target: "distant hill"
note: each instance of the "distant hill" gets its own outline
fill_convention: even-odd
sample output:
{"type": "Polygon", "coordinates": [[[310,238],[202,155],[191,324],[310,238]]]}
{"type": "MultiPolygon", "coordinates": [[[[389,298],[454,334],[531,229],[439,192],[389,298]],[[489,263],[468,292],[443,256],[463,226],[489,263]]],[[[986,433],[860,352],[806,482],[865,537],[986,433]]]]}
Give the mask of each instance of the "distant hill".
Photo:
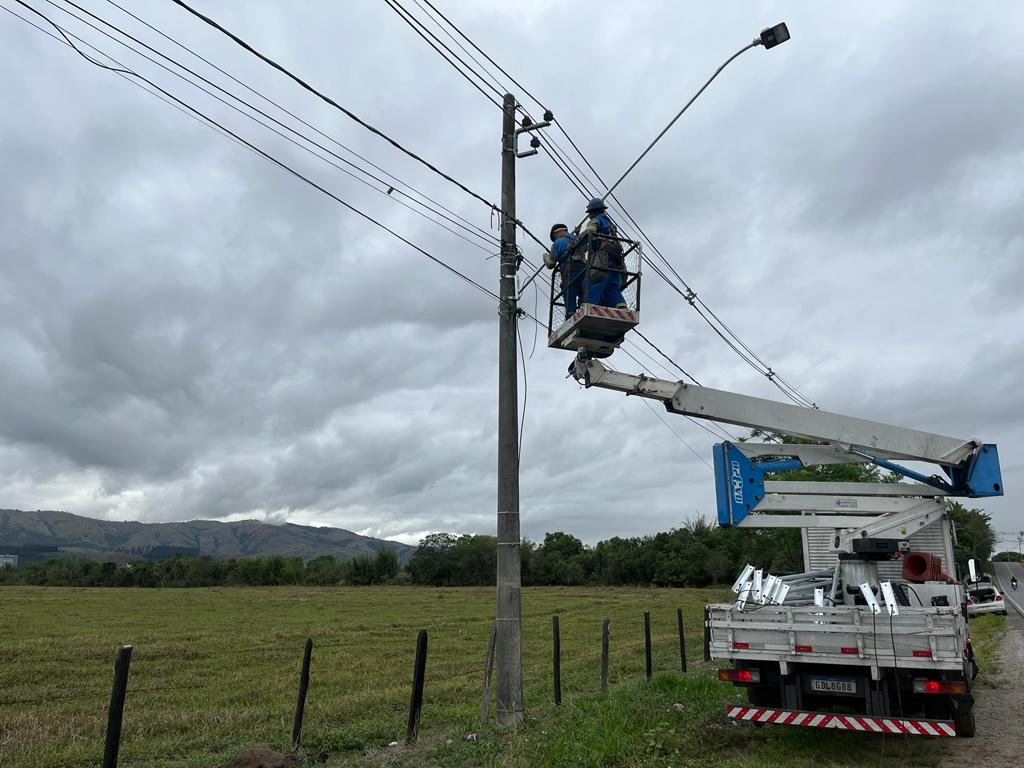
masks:
{"type": "Polygon", "coordinates": [[[384,548],[392,549],[404,563],[416,549],[405,544],[362,536],[344,529],[287,524],[275,525],[252,520],[235,522],[199,521],[163,523],[119,522],[105,521],[57,511],[25,511],[0,509],[0,553],[20,554],[23,562],[51,557],[55,548],[92,559],[109,559],[121,562],[139,558],[154,559],[180,554],[184,556],[208,555],[219,559],[275,555],[300,556],[308,560],[324,554],[344,560],[384,548]]]}

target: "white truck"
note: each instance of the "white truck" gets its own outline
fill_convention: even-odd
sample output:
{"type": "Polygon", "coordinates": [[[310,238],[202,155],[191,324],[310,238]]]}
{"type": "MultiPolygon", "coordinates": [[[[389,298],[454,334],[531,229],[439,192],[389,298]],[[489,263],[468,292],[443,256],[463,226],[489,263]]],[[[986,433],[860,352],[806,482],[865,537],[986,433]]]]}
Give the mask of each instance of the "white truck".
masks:
{"type": "Polygon", "coordinates": [[[580,383],[661,401],[669,412],[814,440],[813,444],[725,442],[714,445],[718,523],[728,527],[791,527],[803,529],[808,555],[811,541],[826,545],[828,563],[805,574],[771,575],[750,564],[734,585],[736,602],[706,606],[705,657],[730,663],[718,676],[746,689],[748,703],[727,707],[727,717],[756,723],[935,736],[974,736],[972,681],[977,670],[968,636],[962,591],[951,561],[947,508],[949,497],[993,497],[1003,493],[997,446],[919,431],[679,382],[617,372],[594,358],[611,350],[639,318],[632,313],[617,336],[605,316],[595,324],[586,305],[551,333],[550,346],[579,351],[571,372],[580,383]],[[769,479],[772,474],[811,465],[869,462],[897,473],[911,482],[889,483],[794,482],[769,479]],[[924,474],[896,462],[926,462],[942,469],[943,476],[924,474]],[[910,540],[935,537],[939,540],[925,552],[910,552],[910,540]]]}

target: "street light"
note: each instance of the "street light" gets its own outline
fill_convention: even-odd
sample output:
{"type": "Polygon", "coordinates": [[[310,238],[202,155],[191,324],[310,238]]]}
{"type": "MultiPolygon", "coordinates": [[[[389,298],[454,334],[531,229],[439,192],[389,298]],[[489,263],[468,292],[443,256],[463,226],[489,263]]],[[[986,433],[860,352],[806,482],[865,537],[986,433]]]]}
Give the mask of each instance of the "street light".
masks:
{"type": "Polygon", "coordinates": [[[790,34],[785,23],[783,22],[771,27],[767,28],[761,31],[759,38],[761,44],[767,49],[769,49],[789,40],[790,34]]]}
{"type": "Polygon", "coordinates": [[[608,190],[602,197],[608,198],[621,182],[665,134],[711,83],[731,62],[749,49],[762,45],[768,50],[789,40],[790,34],[786,24],[782,22],[762,30],[759,36],[728,58],[713,74],[640,155],[608,190]]]}

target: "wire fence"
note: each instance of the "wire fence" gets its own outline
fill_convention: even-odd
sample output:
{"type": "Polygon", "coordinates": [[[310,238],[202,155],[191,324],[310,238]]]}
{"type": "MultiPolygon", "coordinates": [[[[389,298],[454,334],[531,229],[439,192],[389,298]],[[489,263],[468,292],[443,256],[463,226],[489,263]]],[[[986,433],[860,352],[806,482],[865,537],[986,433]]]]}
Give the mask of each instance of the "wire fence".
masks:
{"type": "MultiPolygon", "coordinates": [[[[227,644],[221,649],[198,651],[194,648],[158,646],[149,652],[144,644],[138,647],[136,676],[143,679],[131,685],[129,667],[134,646],[123,646],[118,654],[113,686],[56,690],[61,682],[46,676],[67,659],[49,657],[44,665],[30,665],[15,660],[21,678],[35,681],[33,688],[54,688],[36,696],[0,695],[0,709],[15,707],[64,708],[69,702],[91,702],[99,704],[109,699],[104,766],[115,766],[121,739],[121,716],[125,710],[132,719],[132,705],[139,697],[216,690],[251,700],[259,687],[251,678],[254,670],[263,670],[264,656],[271,653],[302,661],[293,733],[301,733],[307,690],[312,698],[321,697],[335,709],[357,694],[350,685],[326,675],[310,674],[310,649],[299,655],[297,638],[289,636],[274,644],[227,644]],[[152,685],[150,665],[159,660],[187,657],[189,661],[205,662],[229,656],[242,660],[243,679],[228,681],[205,668],[173,670],[193,679],[152,685]],[[108,762],[112,748],[114,762],[108,762]]],[[[363,697],[369,689],[379,701],[392,701],[395,713],[409,707],[409,729],[406,736],[407,744],[416,742],[424,691],[433,692],[432,701],[449,703],[462,696],[461,704],[472,704],[474,696],[466,690],[467,684],[477,683],[477,701],[491,685],[487,675],[492,668],[494,644],[476,645],[488,642],[485,630],[466,639],[479,657],[463,664],[452,660],[450,646],[436,651],[433,665],[427,664],[427,630],[418,630],[415,659],[408,654],[415,647],[408,636],[389,641],[387,657],[396,660],[398,668],[409,662],[414,672],[412,694],[408,682],[398,682],[393,674],[381,674],[379,681],[365,680],[358,696],[363,697]]],[[[686,656],[682,638],[668,632],[638,641],[607,643],[607,637],[594,639],[597,650],[571,650],[556,654],[551,670],[540,664],[527,664],[523,675],[530,687],[541,691],[555,688],[555,703],[561,703],[562,669],[567,671],[580,696],[596,691],[596,660],[602,658],[602,671],[607,672],[608,653],[623,661],[642,647],[650,659],[653,645],[660,649],[659,661],[664,662],[666,645],[678,640],[680,652],[686,656]],[[594,684],[581,684],[581,675],[594,670],[594,684]],[[604,639],[604,650],[597,644],[604,639]]],[[[337,639],[329,636],[323,640],[310,639],[313,658],[324,652],[356,654],[360,649],[378,658],[383,647],[378,638],[360,643],[360,638],[337,639]]],[[[80,676],[96,677],[111,659],[90,652],[74,661],[80,676]]],[[[286,692],[279,684],[280,677],[294,675],[296,667],[279,665],[273,672],[274,696],[283,697],[286,692]]],[[[529,652],[524,644],[524,654],[537,653],[539,622],[548,622],[548,617],[531,617],[529,652]]],[[[468,627],[447,623],[431,630],[437,635],[468,627]]],[[[480,631],[493,623],[488,619],[469,622],[468,626],[480,631]]],[[[546,639],[547,646],[564,647],[557,634],[546,639]]],[[[571,618],[572,610],[554,614],[562,619],[571,618]]],[[[572,639],[578,645],[581,638],[577,632],[572,639]]],[[[130,738],[125,745],[130,752],[132,745],[130,738]]],[[[292,747],[299,749],[298,735],[292,747]]],[[[609,631],[607,620],[602,631],[609,631]]]]}

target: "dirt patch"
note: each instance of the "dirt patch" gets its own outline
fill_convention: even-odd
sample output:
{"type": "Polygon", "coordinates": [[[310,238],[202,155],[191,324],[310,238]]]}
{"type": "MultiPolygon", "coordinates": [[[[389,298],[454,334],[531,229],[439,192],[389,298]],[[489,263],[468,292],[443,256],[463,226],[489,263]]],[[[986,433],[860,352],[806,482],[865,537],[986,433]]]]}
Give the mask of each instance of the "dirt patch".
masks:
{"type": "Polygon", "coordinates": [[[280,753],[268,747],[259,746],[245,751],[224,764],[221,768],[300,768],[299,759],[294,755],[280,753]]]}
{"type": "Polygon", "coordinates": [[[946,749],[939,768],[962,768],[966,765],[984,766],[988,768],[1000,768],[1021,765],[1021,757],[1024,753],[1024,720],[1021,716],[1024,706],[1021,693],[1024,689],[1024,619],[1011,608],[1007,617],[1005,634],[998,651],[1000,674],[998,680],[986,680],[986,684],[977,688],[975,708],[977,731],[977,737],[949,739],[945,741],[946,749]]]}

